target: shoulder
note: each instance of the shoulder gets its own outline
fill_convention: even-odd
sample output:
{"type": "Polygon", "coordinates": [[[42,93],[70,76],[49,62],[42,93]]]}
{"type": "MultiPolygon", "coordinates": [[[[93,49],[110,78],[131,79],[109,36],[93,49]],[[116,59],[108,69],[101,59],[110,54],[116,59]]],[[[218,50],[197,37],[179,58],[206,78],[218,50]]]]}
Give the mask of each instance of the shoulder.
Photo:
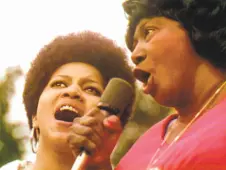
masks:
{"type": "Polygon", "coordinates": [[[23,161],[17,160],[10,162],[0,168],[0,170],[24,170],[32,165],[32,162],[24,160],[23,161]]]}
{"type": "Polygon", "coordinates": [[[152,151],[157,149],[155,148],[160,145],[161,139],[163,129],[166,119],[163,120],[157,123],[150,128],[142,135],[141,135],[129,150],[122,158],[119,163],[116,167],[116,170],[137,169],[145,169],[148,161],[150,161],[151,154],[154,152],[152,151]]]}
{"type": "Polygon", "coordinates": [[[160,145],[158,144],[162,141],[162,137],[163,137],[168,124],[171,120],[177,116],[176,114],[171,114],[173,115],[170,115],[165,118],[151,127],[143,134],[139,137],[130,149],[127,155],[130,153],[137,154],[141,152],[146,152],[148,147],[148,146],[153,145],[160,145]]]}

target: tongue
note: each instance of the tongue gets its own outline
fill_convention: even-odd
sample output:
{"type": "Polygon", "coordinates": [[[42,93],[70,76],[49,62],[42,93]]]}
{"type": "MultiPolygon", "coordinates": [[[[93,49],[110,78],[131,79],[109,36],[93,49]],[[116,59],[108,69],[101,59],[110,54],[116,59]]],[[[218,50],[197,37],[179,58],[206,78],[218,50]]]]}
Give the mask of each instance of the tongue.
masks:
{"type": "Polygon", "coordinates": [[[60,111],[55,114],[55,118],[58,120],[59,120],[67,122],[73,122],[74,118],[76,118],[78,115],[75,113],[71,111],[65,110],[64,111],[60,111]]]}

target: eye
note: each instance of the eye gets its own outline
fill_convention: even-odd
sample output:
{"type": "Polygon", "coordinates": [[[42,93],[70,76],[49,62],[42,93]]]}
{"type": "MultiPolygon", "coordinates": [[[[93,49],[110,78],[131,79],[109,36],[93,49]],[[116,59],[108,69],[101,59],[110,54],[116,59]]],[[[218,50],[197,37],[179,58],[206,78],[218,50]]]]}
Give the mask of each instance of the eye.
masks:
{"type": "Polygon", "coordinates": [[[51,83],[51,87],[58,88],[63,88],[67,87],[67,84],[65,82],[58,80],[56,81],[55,81],[51,83]]]}
{"type": "Polygon", "coordinates": [[[150,38],[156,30],[156,28],[154,27],[149,27],[145,28],[144,32],[144,36],[145,40],[149,40],[150,38]]]}
{"type": "Polygon", "coordinates": [[[95,87],[93,87],[89,86],[91,87],[86,87],[84,90],[89,94],[96,96],[101,96],[102,92],[98,89],[95,87]]]}

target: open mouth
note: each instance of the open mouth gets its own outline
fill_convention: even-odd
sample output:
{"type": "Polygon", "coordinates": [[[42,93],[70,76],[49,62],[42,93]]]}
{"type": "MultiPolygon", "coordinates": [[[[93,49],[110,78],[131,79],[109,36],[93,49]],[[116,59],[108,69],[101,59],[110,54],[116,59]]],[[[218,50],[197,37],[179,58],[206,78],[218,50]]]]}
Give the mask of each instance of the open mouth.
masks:
{"type": "Polygon", "coordinates": [[[151,74],[142,70],[138,69],[134,69],[134,76],[140,81],[145,84],[147,84],[149,78],[151,74]]]}
{"type": "Polygon", "coordinates": [[[59,110],[55,113],[55,119],[58,120],[68,122],[73,122],[73,121],[76,117],[80,117],[80,115],[76,109],[71,106],[67,105],[63,105],[65,106],[61,106],[59,110]]]}

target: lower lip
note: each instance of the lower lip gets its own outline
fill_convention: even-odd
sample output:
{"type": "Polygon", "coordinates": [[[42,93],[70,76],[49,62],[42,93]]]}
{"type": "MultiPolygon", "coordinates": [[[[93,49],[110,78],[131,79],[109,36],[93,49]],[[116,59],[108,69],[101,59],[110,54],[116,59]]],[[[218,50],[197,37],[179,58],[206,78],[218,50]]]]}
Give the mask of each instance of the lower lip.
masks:
{"type": "Polygon", "coordinates": [[[147,82],[147,83],[143,85],[143,92],[146,94],[150,94],[152,87],[153,77],[150,77],[147,82]]]}
{"type": "Polygon", "coordinates": [[[57,124],[61,126],[65,126],[70,127],[73,123],[72,122],[68,122],[59,120],[56,120],[57,124]]]}

